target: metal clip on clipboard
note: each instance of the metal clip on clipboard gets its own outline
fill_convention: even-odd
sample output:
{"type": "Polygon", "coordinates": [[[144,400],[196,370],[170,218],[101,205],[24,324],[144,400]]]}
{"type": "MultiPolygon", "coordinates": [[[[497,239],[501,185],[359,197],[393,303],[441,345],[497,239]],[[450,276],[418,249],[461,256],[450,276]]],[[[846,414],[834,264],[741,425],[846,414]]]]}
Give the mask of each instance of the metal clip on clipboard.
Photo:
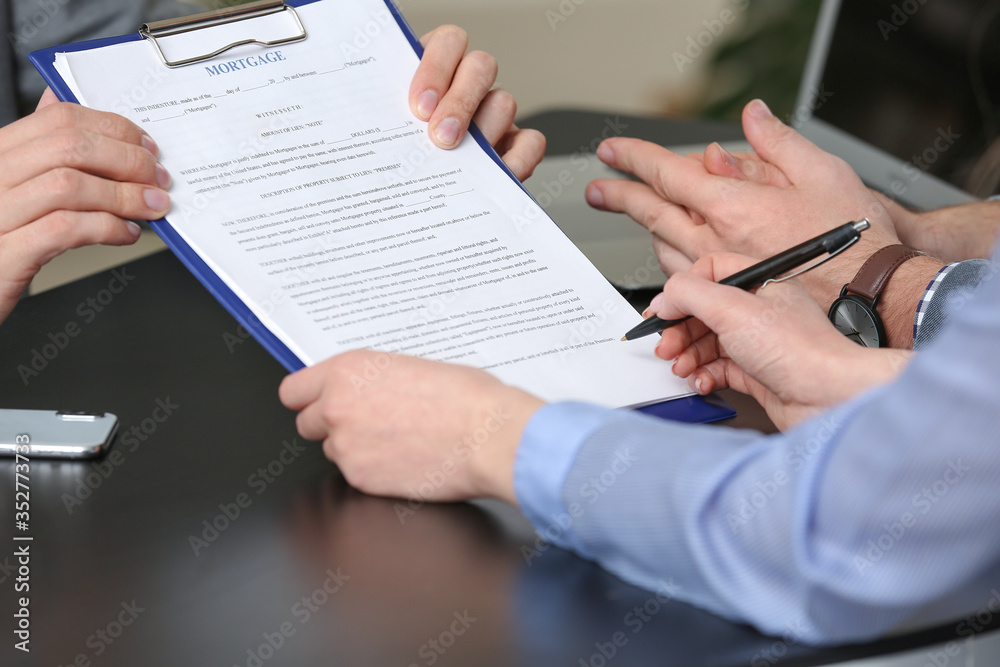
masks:
{"type": "Polygon", "coordinates": [[[306,39],[307,33],[294,7],[284,4],[283,0],[259,0],[227,9],[213,10],[185,17],[143,24],[138,31],[140,35],[152,43],[164,65],[170,68],[175,68],[211,59],[229,50],[243,45],[256,44],[266,47],[279,45],[306,39]],[[158,39],[180,34],[266,16],[289,11],[298,29],[298,34],[268,41],[257,39],[253,37],[233,42],[209,53],[174,61],[169,60],[162,49],[158,39]]]}

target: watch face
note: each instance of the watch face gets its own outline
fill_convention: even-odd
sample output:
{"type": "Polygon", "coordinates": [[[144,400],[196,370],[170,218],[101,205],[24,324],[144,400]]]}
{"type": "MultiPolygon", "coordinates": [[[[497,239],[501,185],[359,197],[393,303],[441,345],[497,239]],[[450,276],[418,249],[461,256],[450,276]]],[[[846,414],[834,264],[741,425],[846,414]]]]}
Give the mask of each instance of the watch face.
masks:
{"type": "Polygon", "coordinates": [[[858,299],[848,296],[836,300],[830,310],[830,319],[836,328],[851,340],[863,346],[871,348],[877,348],[883,345],[885,337],[883,329],[877,315],[868,304],[858,299]]]}

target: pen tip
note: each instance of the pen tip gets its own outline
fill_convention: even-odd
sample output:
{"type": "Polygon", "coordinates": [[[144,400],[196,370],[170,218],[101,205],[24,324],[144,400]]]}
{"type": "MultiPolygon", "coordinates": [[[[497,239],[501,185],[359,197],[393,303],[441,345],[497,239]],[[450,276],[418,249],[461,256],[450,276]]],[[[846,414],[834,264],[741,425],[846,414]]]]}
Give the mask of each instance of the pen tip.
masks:
{"type": "Polygon", "coordinates": [[[623,336],[621,339],[622,342],[624,342],[628,340],[627,337],[628,336],[623,336]]]}

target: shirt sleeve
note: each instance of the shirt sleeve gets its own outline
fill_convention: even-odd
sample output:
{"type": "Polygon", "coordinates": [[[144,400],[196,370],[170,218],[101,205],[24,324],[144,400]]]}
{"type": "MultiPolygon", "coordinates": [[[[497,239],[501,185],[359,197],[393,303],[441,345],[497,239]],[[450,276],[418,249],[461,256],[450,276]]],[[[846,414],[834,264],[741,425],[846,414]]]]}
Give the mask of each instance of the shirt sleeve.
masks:
{"type": "Polygon", "coordinates": [[[952,308],[953,325],[913,360],[900,379],[782,434],[763,436],[755,432],[670,423],[631,413],[571,404],[544,407],[527,426],[514,472],[521,506],[543,536],[596,561],[625,580],[651,590],[670,588],[676,597],[734,620],[749,622],[764,632],[813,643],[863,640],[913,626],[944,622],[985,607],[1000,572],[1000,492],[1000,281],[986,281],[976,298],[952,308]]]}
{"type": "Polygon", "coordinates": [[[920,349],[932,341],[940,334],[949,318],[949,310],[955,301],[965,302],[982,281],[997,274],[998,270],[996,263],[983,259],[974,259],[948,264],[940,270],[928,285],[918,306],[914,322],[913,349],[920,349]]]}

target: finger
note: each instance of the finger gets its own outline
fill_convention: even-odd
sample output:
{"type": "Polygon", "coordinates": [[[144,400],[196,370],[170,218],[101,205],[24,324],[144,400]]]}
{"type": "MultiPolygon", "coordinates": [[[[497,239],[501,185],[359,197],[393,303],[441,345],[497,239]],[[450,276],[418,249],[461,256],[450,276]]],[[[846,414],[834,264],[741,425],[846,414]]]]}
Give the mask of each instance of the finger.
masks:
{"type": "Polygon", "coordinates": [[[709,174],[698,161],[681,156],[650,142],[628,138],[612,138],[604,141],[597,150],[598,157],[609,166],[635,175],[654,189],[657,194],[672,203],[681,205],[706,214],[716,202],[732,189],[732,180],[709,174]]]}
{"type": "Polygon", "coordinates": [[[311,441],[321,442],[326,440],[331,431],[331,429],[325,421],[323,413],[323,404],[320,399],[303,408],[296,417],[296,427],[299,434],[304,438],[311,441]]]}
{"type": "Polygon", "coordinates": [[[706,149],[703,155],[702,162],[708,172],[720,176],[744,180],[743,174],[739,167],[738,159],[718,143],[712,143],[706,149]]]}
{"type": "Polygon", "coordinates": [[[689,385],[699,393],[703,395],[716,391],[730,389],[751,396],[763,405],[773,394],[760,383],[748,375],[732,359],[721,357],[700,368],[689,376],[689,385]]]}
{"type": "Polygon", "coordinates": [[[9,189],[56,168],[66,167],[117,181],[146,184],[165,189],[170,186],[170,177],[165,168],[159,164],[149,151],[136,145],[108,138],[102,135],[79,129],[62,129],[16,147],[0,156],[0,189],[9,189]]]}
{"type": "Polygon", "coordinates": [[[688,377],[700,367],[712,362],[720,357],[718,338],[714,333],[710,332],[697,339],[687,348],[676,356],[676,360],[673,366],[673,372],[680,377],[688,377]]]}
{"type": "Polygon", "coordinates": [[[665,226],[669,227],[671,222],[682,222],[685,209],[667,201],[649,185],[635,181],[620,179],[598,179],[588,184],[585,193],[585,197],[589,205],[600,210],[627,214],[635,221],[642,225],[650,232],[655,234],[657,229],[665,226]],[[664,221],[664,213],[669,214],[669,221],[664,221]],[[674,215],[679,217],[674,221],[674,215]]]}
{"type": "Polygon", "coordinates": [[[4,266],[3,279],[0,283],[0,322],[6,317],[20,295],[28,286],[41,267],[65,251],[86,245],[99,244],[118,246],[134,243],[140,236],[140,228],[133,223],[104,213],[58,211],[5,235],[0,246],[0,266],[4,266]]]}
{"type": "Polygon", "coordinates": [[[317,401],[322,394],[324,377],[323,368],[326,362],[314,366],[305,368],[285,377],[279,386],[279,400],[286,408],[296,411],[300,411],[317,401]]]}
{"type": "Polygon", "coordinates": [[[459,144],[480,105],[487,95],[495,82],[498,68],[496,59],[482,51],[471,51],[463,58],[456,71],[450,87],[437,106],[429,122],[430,135],[435,144],[443,148],[450,148],[459,144]]]}
{"type": "Polygon", "coordinates": [[[524,181],[531,176],[534,170],[544,157],[546,146],[546,139],[542,133],[532,129],[515,129],[507,134],[497,145],[497,150],[503,160],[508,167],[520,181],[524,181]]]}
{"type": "Polygon", "coordinates": [[[654,235],[652,238],[652,245],[660,265],[662,271],[668,276],[678,273],[690,270],[693,265],[693,259],[661,238],[654,235]]]}
{"type": "MultiPolygon", "coordinates": [[[[695,210],[685,208],[685,212],[690,220],[695,225],[701,225],[707,222],[703,216],[695,210]]],[[[593,193],[595,200],[595,204],[591,204],[597,208],[603,208],[599,199],[595,199],[601,193],[598,191],[593,193]]],[[[701,162],[701,155],[691,154],[685,157],[701,162]]],[[[662,201],[663,199],[662,195],[652,188],[649,188],[658,199],[662,201]]],[[[613,183],[617,181],[613,179],[606,179],[613,183]]],[[[601,182],[595,181],[600,188],[601,182]]],[[[625,181],[631,183],[635,181],[625,181]]],[[[619,180],[618,182],[623,182],[619,180]]]]}
{"type": "Polygon", "coordinates": [[[6,192],[0,202],[0,233],[5,233],[60,210],[77,211],[104,211],[120,218],[154,220],[161,218],[170,209],[170,197],[165,191],[140,184],[124,183],[108,180],[67,168],[60,168],[45,173],[6,192]]]}
{"type": "Polygon", "coordinates": [[[509,92],[499,89],[489,90],[472,119],[491,146],[496,146],[512,127],[518,106],[514,98],[509,92]]]}
{"type": "Polygon", "coordinates": [[[733,361],[723,358],[713,360],[688,376],[689,385],[702,396],[715,391],[719,391],[730,388],[736,389],[729,386],[730,365],[733,361]]]}
{"type": "Polygon", "coordinates": [[[158,148],[155,142],[141,129],[133,123],[118,115],[89,109],[76,104],[64,103],[54,103],[0,130],[0,153],[4,153],[19,145],[33,140],[62,129],[75,129],[86,130],[105,137],[144,147],[154,155],[158,155],[158,148]]]}
{"type": "Polygon", "coordinates": [[[732,154],[717,143],[713,143],[706,150],[704,157],[704,164],[707,171],[712,174],[738,180],[749,181],[763,185],[769,185],[777,187],[790,187],[791,183],[784,174],[775,166],[758,159],[745,159],[732,154]]]}
{"type": "Polygon", "coordinates": [[[625,213],[655,235],[691,259],[716,248],[708,246],[709,240],[714,237],[714,232],[705,226],[695,224],[686,208],[667,201],[649,185],[635,181],[611,179],[601,179],[590,182],[585,193],[586,201],[592,206],[602,210],[625,213]]]}
{"type": "Polygon", "coordinates": [[[0,247],[18,249],[16,256],[28,266],[35,264],[39,268],[67,250],[89,245],[123,246],[133,244],[142,232],[136,224],[105,212],[94,212],[58,211],[47,215],[6,235],[0,247]]]}
{"type": "Polygon", "coordinates": [[[466,32],[457,26],[445,25],[437,28],[421,38],[421,42],[426,48],[410,85],[409,98],[411,111],[422,120],[429,120],[450,86],[456,71],[468,47],[468,37],[466,32]]]}
{"type": "MultiPolygon", "coordinates": [[[[707,223],[707,221],[701,214],[696,211],[688,211],[691,213],[692,221],[698,225],[707,223]]],[[[705,157],[703,153],[693,153],[689,154],[686,154],[685,157],[695,160],[704,165],[705,163],[705,157]]],[[[716,175],[722,175],[721,173],[716,175]]]]}
{"type": "Polygon", "coordinates": [[[711,333],[710,329],[702,322],[696,319],[692,319],[664,330],[656,348],[656,356],[666,360],[676,359],[696,341],[711,333]]]}
{"type": "Polygon", "coordinates": [[[745,107],[742,115],[744,133],[757,154],[766,162],[772,164],[785,175],[792,185],[820,178],[825,181],[827,177],[822,167],[830,162],[831,156],[806,139],[799,133],[776,118],[762,100],[753,100],[745,107]]]}
{"type": "Polygon", "coordinates": [[[50,87],[46,87],[36,107],[36,111],[52,104],[58,103],[59,99],[50,87]]]}

